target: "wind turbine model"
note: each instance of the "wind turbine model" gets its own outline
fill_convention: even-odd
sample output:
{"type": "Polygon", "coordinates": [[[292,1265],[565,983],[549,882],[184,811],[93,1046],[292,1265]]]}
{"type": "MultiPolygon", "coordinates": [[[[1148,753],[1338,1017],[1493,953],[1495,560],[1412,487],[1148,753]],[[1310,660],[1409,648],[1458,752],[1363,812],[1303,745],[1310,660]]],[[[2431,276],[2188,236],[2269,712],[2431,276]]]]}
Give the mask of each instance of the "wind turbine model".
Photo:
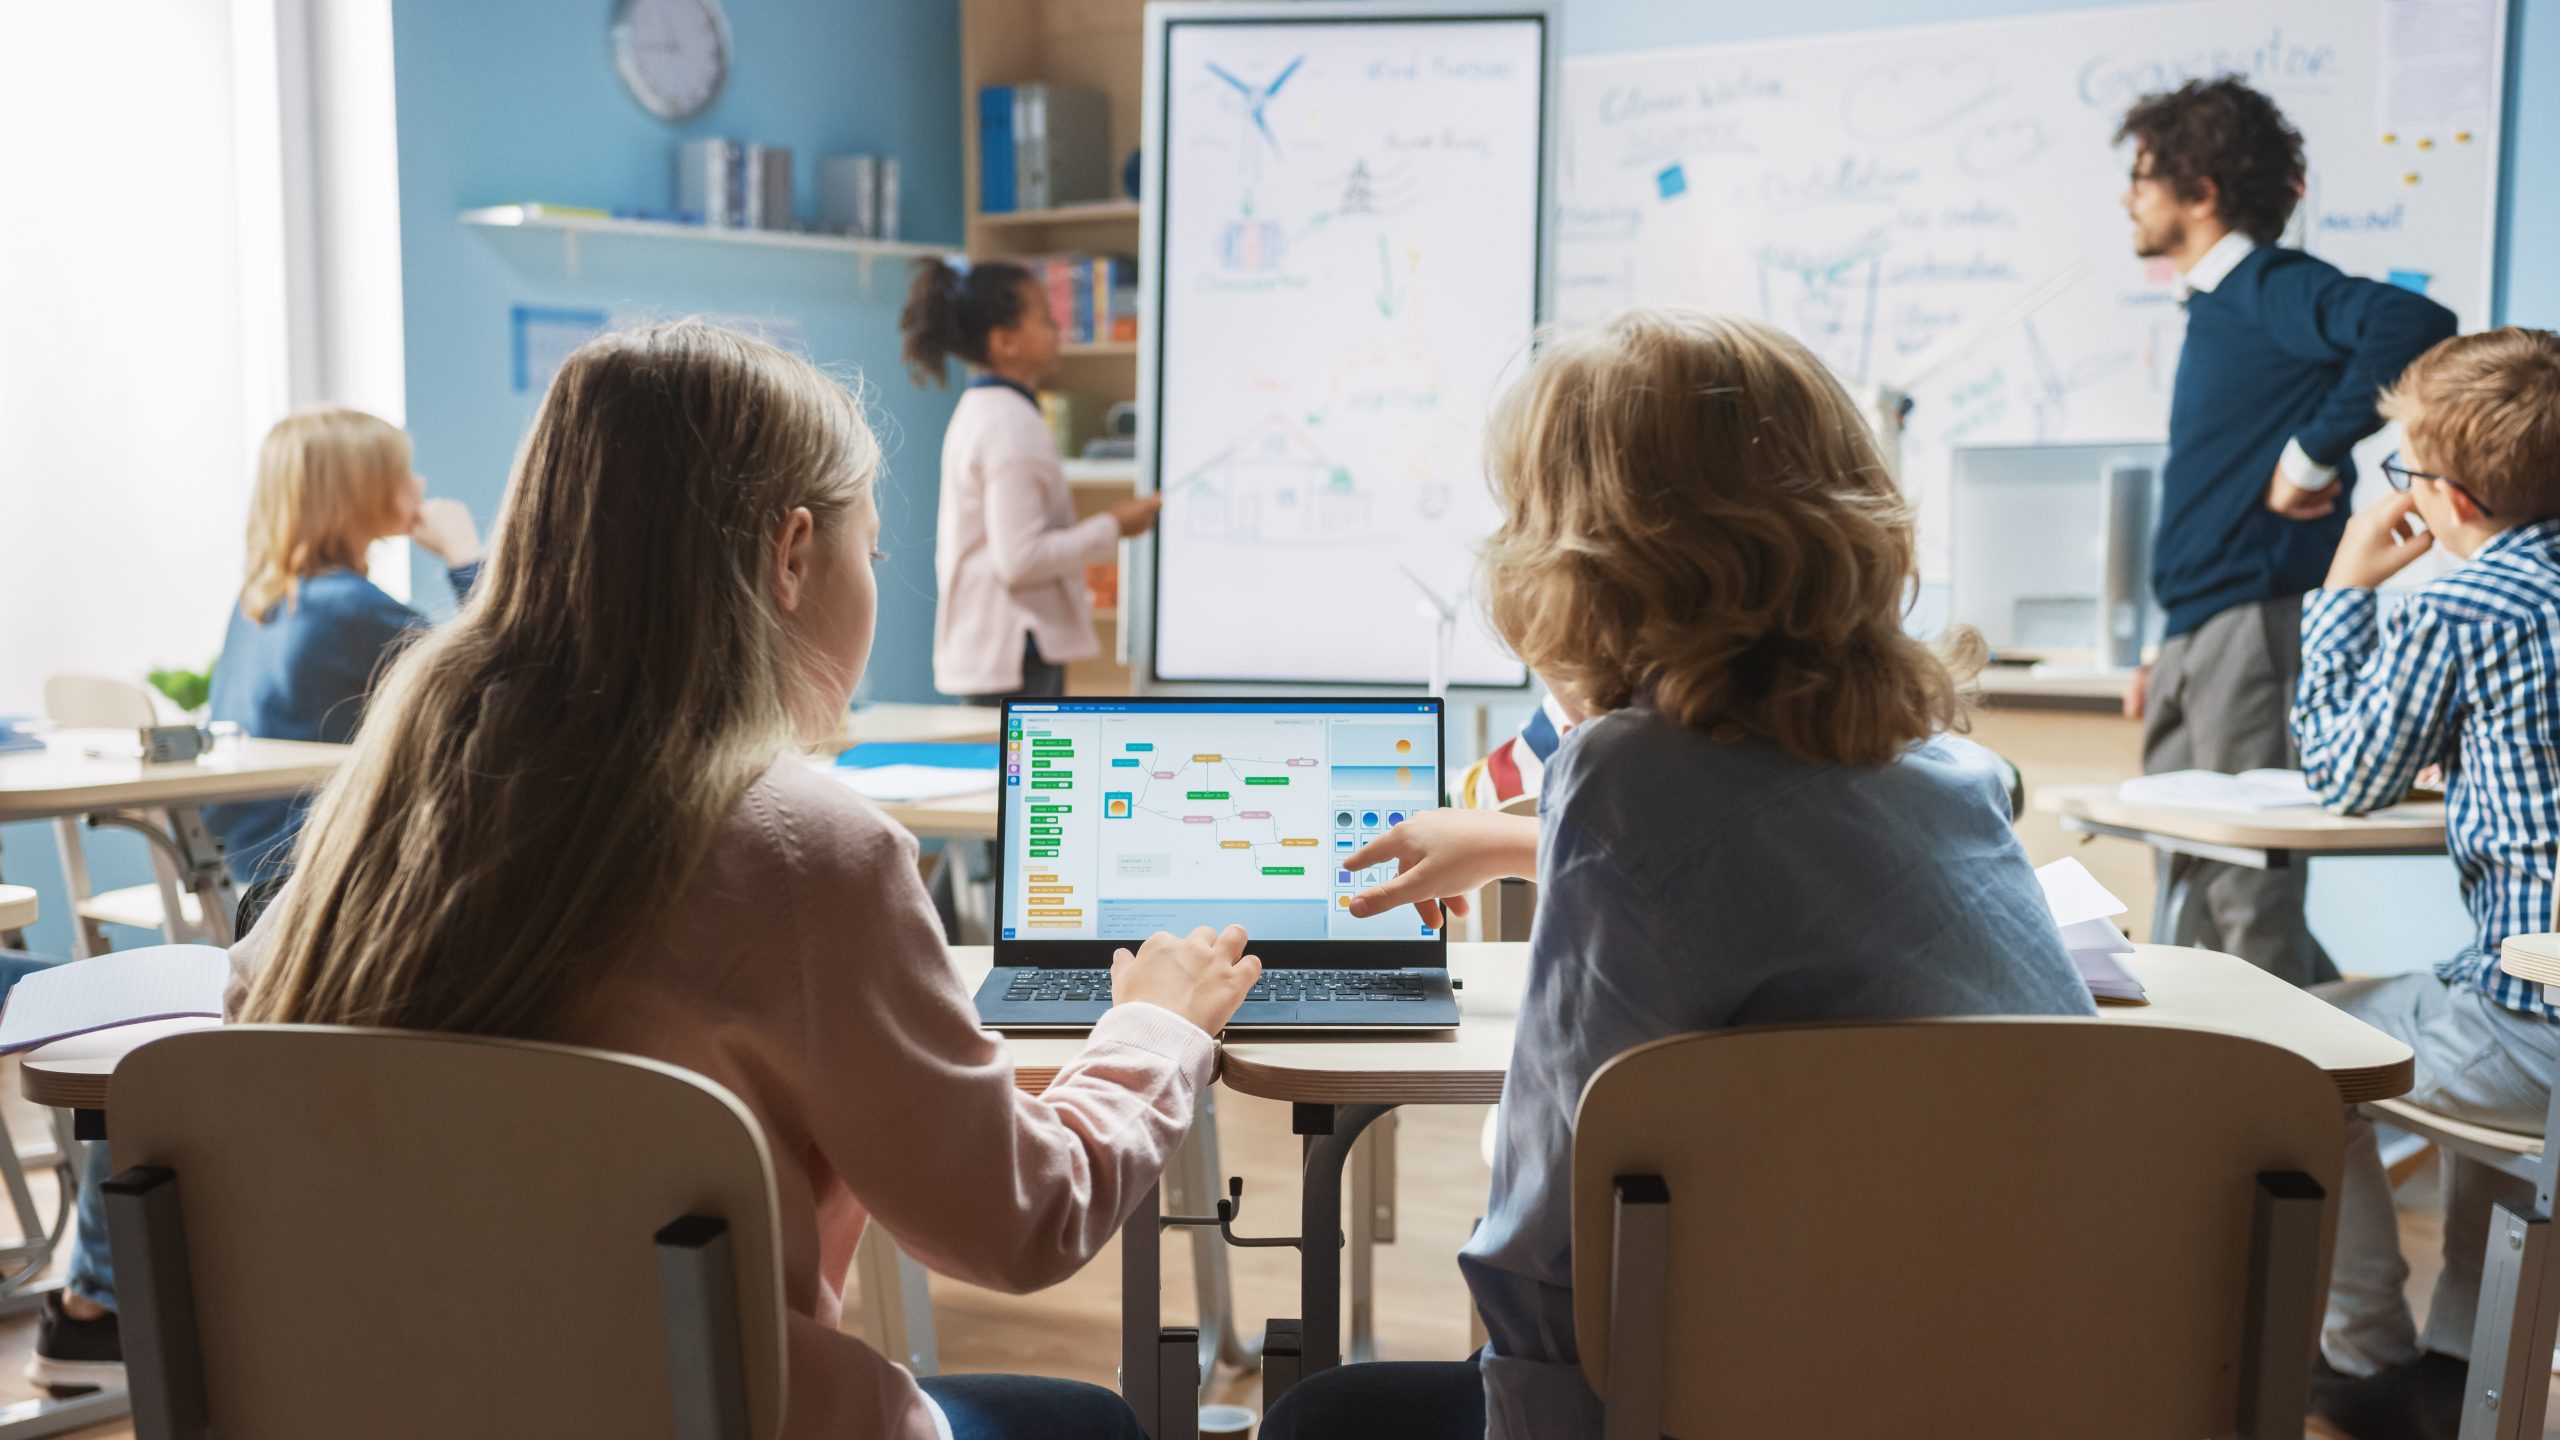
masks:
{"type": "Polygon", "coordinates": [[[2091,268],[2086,261],[2074,264],[2033,287],[2023,289],[2002,306],[1972,324],[1946,334],[1910,360],[1897,380],[1873,384],[1868,391],[1878,446],[1889,472],[1900,480],[1902,473],[1901,439],[1904,421],[1911,407],[1910,392],[1977,349],[2081,280],[2091,268]]]}

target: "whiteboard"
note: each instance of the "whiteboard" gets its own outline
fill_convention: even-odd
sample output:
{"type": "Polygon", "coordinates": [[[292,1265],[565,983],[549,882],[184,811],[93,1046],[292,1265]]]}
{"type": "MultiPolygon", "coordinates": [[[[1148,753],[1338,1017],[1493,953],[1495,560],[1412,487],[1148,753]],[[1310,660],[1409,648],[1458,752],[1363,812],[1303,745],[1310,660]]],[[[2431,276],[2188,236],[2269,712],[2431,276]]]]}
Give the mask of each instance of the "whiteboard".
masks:
{"type": "Polygon", "coordinates": [[[1526,677],[1466,597],[1476,549],[1498,519],[1482,473],[1484,420],[1505,376],[1523,362],[1540,315],[1550,25],[1540,10],[1418,11],[1409,6],[1151,7],[1148,271],[1156,280],[1147,373],[1145,473],[1165,499],[1152,560],[1152,674],[1157,681],[1421,684],[1429,669],[1436,626],[1419,611],[1426,589],[1461,612],[1451,674],[1459,684],[1519,685],[1526,677]]]}
{"type": "Polygon", "coordinates": [[[1689,303],[1766,318],[1810,345],[1861,398],[1936,341],[2079,265],[2086,271],[2055,297],[1914,390],[1903,450],[1905,484],[1920,505],[1923,579],[1946,579],[1950,453],[1955,445],[2161,440],[2184,326],[2179,276],[2168,262],[2135,258],[2121,201],[2131,156],[2111,143],[2123,111],[2140,95],[2235,71],[2272,97],[2306,138],[2307,191],[2284,240],[2352,272],[2421,287],[2475,329],[2489,321],[2504,3],[2481,0],[2213,0],[1584,59],[1567,65],[1554,286],[1559,325],[1586,325],[1638,305],[1689,303]]]}

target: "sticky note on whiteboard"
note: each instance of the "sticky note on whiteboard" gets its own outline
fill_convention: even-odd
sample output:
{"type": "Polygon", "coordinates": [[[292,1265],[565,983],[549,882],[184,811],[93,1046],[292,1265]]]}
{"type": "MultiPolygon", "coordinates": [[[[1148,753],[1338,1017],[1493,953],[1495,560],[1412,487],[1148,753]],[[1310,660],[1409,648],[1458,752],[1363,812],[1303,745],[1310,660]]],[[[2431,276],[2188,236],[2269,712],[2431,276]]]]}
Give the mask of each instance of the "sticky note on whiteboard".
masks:
{"type": "Polygon", "coordinates": [[[1680,164],[1675,163],[1664,168],[1658,172],[1656,178],[1659,197],[1666,201],[1684,194],[1687,188],[1684,169],[1680,164]]]}
{"type": "Polygon", "coordinates": [[[2389,284],[2420,294],[2425,294],[2432,277],[2430,272],[2396,268],[2388,271],[2387,277],[2389,284]]]}

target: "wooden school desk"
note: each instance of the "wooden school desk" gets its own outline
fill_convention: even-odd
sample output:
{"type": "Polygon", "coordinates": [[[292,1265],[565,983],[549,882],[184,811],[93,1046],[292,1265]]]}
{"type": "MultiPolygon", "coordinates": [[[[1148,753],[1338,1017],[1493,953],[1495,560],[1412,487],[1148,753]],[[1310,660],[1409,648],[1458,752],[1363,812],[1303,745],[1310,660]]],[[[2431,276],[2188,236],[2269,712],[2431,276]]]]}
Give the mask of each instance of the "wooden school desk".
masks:
{"type": "MultiPolygon", "coordinates": [[[[1510,1056],[1527,956],[1526,944],[1451,944],[1452,973],[1462,984],[1463,1025],[1455,1032],[1429,1036],[1239,1038],[1223,1045],[1219,1082],[1240,1093],[1291,1102],[1295,1128],[1305,1139],[1298,1235],[1341,1236],[1343,1168],[1360,1133],[1386,1111],[1404,1104],[1489,1104],[1498,1101],[1510,1056]]],[[[2152,996],[2148,1006],[2101,1006],[2099,1023],[2189,1026],[2259,1039],[2300,1053],[2330,1074],[2348,1104],[2405,1094],[2413,1080],[2413,1053],[2398,1041],[2231,955],[2143,944],[2128,964],[2152,996]]],[[[1158,1246],[1123,1234],[1123,1392],[1159,1440],[1173,1440],[1157,1423],[1162,1411],[1158,1341],[1158,1246]]],[[[1301,1247],[1301,1377],[1340,1363],[1341,1249],[1337,1244],[1301,1247]]],[[[1017,1084],[1036,1094],[1083,1048],[1081,1037],[1011,1038],[1017,1084]]],[[[985,947],[955,947],[951,954],[963,985],[973,991],[993,964],[985,947]]],[[[1267,1235],[1278,1229],[1267,1210],[1238,1223],[1246,1234],[1267,1235]]],[[[1132,1217],[1141,1223],[1160,1212],[1151,1193],[1132,1217]]],[[[1265,1406],[1281,1392],[1266,1381],[1265,1406]]]]}
{"type": "Polygon", "coordinates": [[[208,943],[230,944],[236,897],[218,845],[201,820],[200,807],[206,804],[284,798],[318,787],[343,765],[351,747],[307,742],[248,739],[227,740],[196,761],[154,765],[130,758],[105,758],[87,753],[92,748],[132,747],[137,741],[133,731],[62,730],[45,735],[45,751],[0,756],[0,823],[85,815],[93,822],[140,830],[174,862],[181,887],[198,896],[208,943]],[[165,811],[166,827],[143,812],[165,811]]]}
{"type": "Polygon", "coordinates": [[[0,884],[0,940],[16,944],[16,934],[38,919],[38,893],[30,887],[0,884]]]}
{"type": "Polygon", "coordinates": [[[2214,807],[2131,803],[2122,799],[2114,785],[2056,785],[2030,792],[2030,809],[2057,816],[2065,831],[2135,840],[2154,850],[2158,876],[2150,934],[2155,939],[2166,937],[2185,898],[2186,884],[2171,879],[2172,856],[2186,855],[2258,869],[2279,869],[2320,856],[2424,856],[2445,854],[2444,807],[2440,801],[2407,802],[2354,818],[2310,807],[2254,811],[2214,807]]]}
{"type": "MultiPolygon", "coordinates": [[[[1341,1235],[1343,1166],[1361,1130],[1395,1105],[1495,1103],[1508,1065],[1527,955],[1525,944],[1452,944],[1450,954],[1466,1017],[1459,1031],[1431,1036],[1242,1038],[1222,1046],[1221,1081],[1237,1092],[1290,1101],[1306,1149],[1298,1234],[1341,1235]]],[[[2099,1023],[2181,1025],[2246,1036],[2294,1050],[2329,1073],[2348,1104],[2404,1094],[2412,1082],[2413,1056],[2405,1045],[2230,955],[2145,944],[2128,964],[2153,997],[2148,1006],[2103,1006],[2099,1023]]],[[[116,1062],[149,1039],[214,1022],[183,1019],[72,1038],[32,1052],[23,1059],[22,1089],[37,1104],[94,1112],[102,1108],[116,1062]]],[[[1123,1392],[1160,1440],[1159,1330],[1160,1237],[1123,1237],[1123,1392]]],[[[1337,1364],[1341,1307],[1339,1244],[1302,1248],[1302,1375],[1337,1364]]],[[[1008,1042],[1018,1088],[1038,1094],[1083,1047],[1083,1037],[1017,1037],[1008,1042]]],[[[951,953],[959,981],[972,992],[993,965],[989,947],[955,947],[951,953]]],[[[1266,1209],[1241,1223],[1248,1234],[1272,1234],[1266,1209]]],[[[1152,1189],[1133,1216],[1142,1224],[1161,1213],[1152,1189]]]]}

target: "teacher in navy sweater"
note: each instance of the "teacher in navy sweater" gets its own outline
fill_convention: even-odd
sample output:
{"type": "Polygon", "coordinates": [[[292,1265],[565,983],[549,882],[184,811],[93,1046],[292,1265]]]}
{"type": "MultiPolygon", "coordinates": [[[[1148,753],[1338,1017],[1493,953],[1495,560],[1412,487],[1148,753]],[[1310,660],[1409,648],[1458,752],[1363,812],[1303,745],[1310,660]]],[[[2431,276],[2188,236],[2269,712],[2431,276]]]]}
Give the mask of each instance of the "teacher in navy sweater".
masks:
{"type": "MultiPolygon", "coordinates": [[[[2164,644],[2127,692],[2127,714],[2143,719],[2146,773],[2196,768],[2227,772],[2295,765],[2287,715],[2299,668],[2301,596],[2320,585],[2345,525],[2354,478],[2350,447],[2380,427],[2376,398],[2414,358],[2457,329],[2454,314],[2418,293],[2343,273],[2319,258],[2276,244],[2304,191],[2303,139],[2268,98],[2231,76],[2145,97],[2125,115],[2116,140],[2134,144],[2131,180],[2123,198],[2140,256],[2169,259],[2185,277],[2187,332],[2175,375],[2152,582],[2166,619],[2164,644]]],[[[2257,870],[2177,856],[2169,879],[2186,890],[2171,933],[2153,940],[2227,950],[2300,985],[2337,974],[2303,918],[2304,868],[2257,870]]]]}

